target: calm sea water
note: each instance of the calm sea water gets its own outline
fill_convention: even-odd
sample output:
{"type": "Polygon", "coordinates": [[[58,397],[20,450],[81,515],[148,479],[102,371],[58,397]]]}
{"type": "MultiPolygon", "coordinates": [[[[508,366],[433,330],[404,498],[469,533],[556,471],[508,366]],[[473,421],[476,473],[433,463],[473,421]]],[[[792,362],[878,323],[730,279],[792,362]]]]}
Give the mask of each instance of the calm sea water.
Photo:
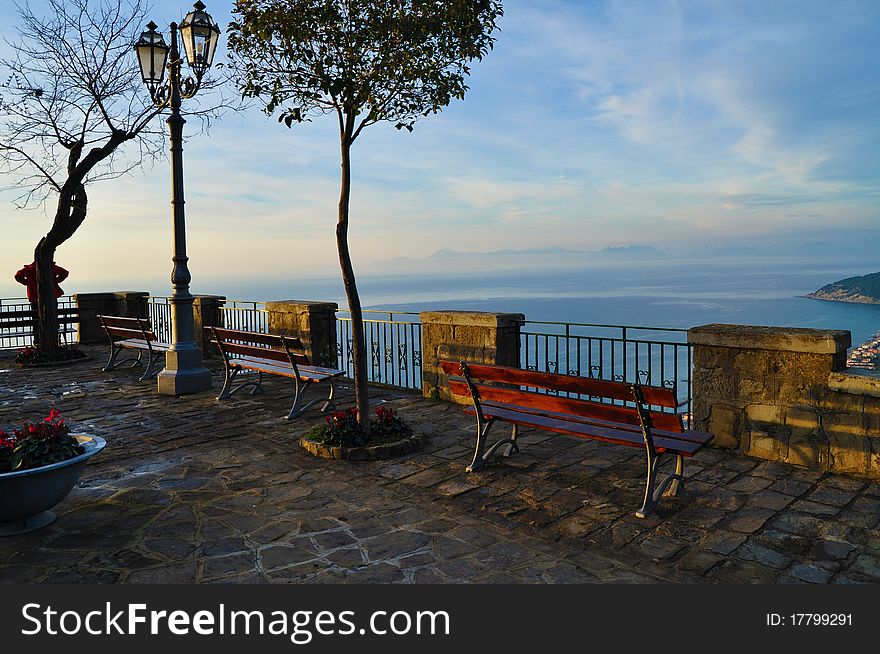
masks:
{"type": "MultiPolygon", "coordinates": [[[[637,325],[686,328],[713,322],[851,330],[855,346],[880,330],[880,305],[851,304],[810,299],[802,296],[840,278],[873,272],[870,263],[845,264],[798,261],[756,263],[728,262],[599,265],[545,272],[379,277],[361,276],[359,284],[363,307],[411,311],[447,309],[520,312],[530,320],[637,325]]],[[[207,291],[248,299],[324,299],[346,304],[341,283],[335,279],[301,280],[291,284],[256,280],[241,282],[212,282],[207,291]]]]}
{"type": "MultiPolygon", "coordinates": [[[[801,297],[832,281],[880,269],[876,262],[829,263],[806,260],[764,261],[727,261],[674,263],[604,263],[537,272],[530,271],[432,275],[358,276],[363,307],[411,311],[446,309],[519,312],[534,321],[556,321],[684,328],[713,322],[851,330],[855,346],[880,330],[880,305],[863,305],[815,300],[801,297]]],[[[337,301],[342,308],[347,305],[339,276],[317,279],[303,279],[291,274],[291,281],[256,279],[194,279],[193,293],[220,294],[232,299],[257,300],[304,299],[337,301]]],[[[147,290],[159,296],[171,292],[165,280],[143,281],[134,280],[124,283],[129,288],[147,290]]],[[[108,290],[104,288],[65,288],[68,292],[108,290]]],[[[449,269],[455,271],[455,262],[450,262],[449,269]]],[[[20,295],[20,287],[9,291],[20,295]]]]}

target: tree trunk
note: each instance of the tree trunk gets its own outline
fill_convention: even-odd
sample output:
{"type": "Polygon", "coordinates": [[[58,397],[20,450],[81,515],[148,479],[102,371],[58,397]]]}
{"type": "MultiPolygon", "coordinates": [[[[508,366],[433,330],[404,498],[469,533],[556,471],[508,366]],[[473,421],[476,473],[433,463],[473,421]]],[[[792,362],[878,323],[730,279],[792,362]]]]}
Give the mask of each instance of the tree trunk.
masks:
{"type": "Polygon", "coordinates": [[[341,135],[342,177],[337,226],[336,231],[338,252],[343,281],[351,318],[352,347],[356,404],[358,411],[358,421],[363,427],[368,428],[370,416],[367,382],[367,356],[361,307],[348,245],[349,206],[350,202],[351,167],[350,151],[351,147],[351,135],[354,119],[351,117],[346,120],[345,127],[341,135]]]}
{"type": "Polygon", "coordinates": [[[37,311],[34,327],[35,340],[40,350],[51,358],[58,353],[59,347],[57,300],[55,296],[54,262],[55,248],[45,236],[40,241],[35,249],[34,259],[36,264],[37,295],[37,311]]]}
{"type": "Polygon", "coordinates": [[[60,346],[59,339],[55,274],[54,267],[55,252],[60,245],[70,238],[83,222],[87,214],[88,196],[82,183],[74,183],[69,180],[62,188],[59,194],[58,204],[52,227],[45,237],[40,240],[35,249],[34,258],[36,265],[37,291],[37,317],[34,332],[40,350],[50,356],[57,354],[60,346]]]}

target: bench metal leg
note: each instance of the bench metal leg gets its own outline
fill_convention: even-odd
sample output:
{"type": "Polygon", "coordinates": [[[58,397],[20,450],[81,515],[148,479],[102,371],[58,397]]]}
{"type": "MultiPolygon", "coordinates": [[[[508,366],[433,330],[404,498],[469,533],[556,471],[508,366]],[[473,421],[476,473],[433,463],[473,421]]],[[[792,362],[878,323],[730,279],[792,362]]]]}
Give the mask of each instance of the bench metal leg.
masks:
{"type": "Polygon", "coordinates": [[[514,452],[519,453],[519,447],[517,442],[518,434],[518,424],[513,423],[512,428],[511,437],[509,441],[507,450],[503,454],[504,457],[510,457],[514,452]]]}
{"type": "Polygon", "coordinates": [[[221,392],[216,399],[223,400],[231,397],[234,393],[243,388],[252,386],[251,395],[262,391],[262,372],[258,371],[258,379],[255,381],[249,381],[241,383],[233,388],[234,381],[238,374],[243,371],[243,367],[236,365],[227,365],[225,371],[225,379],[221,392]]]}
{"type": "Polygon", "coordinates": [[[297,378],[295,378],[294,397],[293,403],[289,413],[286,417],[286,420],[290,421],[300,416],[305,411],[307,407],[300,408],[300,401],[305,392],[305,388],[302,382],[297,378]]]}
{"type": "Polygon", "coordinates": [[[111,371],[118,367],[122,364],[130,361],[131,363],[129,367],[134,367],[141,364],[142,351],[138,350],[137,357],[129,357],[117,360],[119,354],[127,348],[119,347],[114,345],[111,349],[111,353],[108,361],[102,371],[107,372],[111,371]]]}
{"type": "MultiPolygon", "coordinates": [[[[139,380],[144,381],[157,374],[161,371],[159,370],[153,370],[154,364],[164,353],[162,352],[158,352],[154,353],[151,351],[148,356],[148,363],[145,371],[139,380]]],[[[140,354],[139,352],[138,361],[140,358],[140,354]]]]}
{"type": "Polygon", "coordinates": [[[336,407],[334,399],[334,393],[335,391],[332,377],[328,380],[329,386],[329,393],[327,398],[320,410],[323,414],[329,408],[335,411],[336,407]]]}
{"type": "Polygon", "coordinates": [[[489,418],[483,426],[478,419],[477,431],[478,435],[473,462],[466,468],[466,472],[476,472],[483,468],[492,457],[501,447],[506,445],[507,449],[501,456],[508,457],[515,452],[519,452],[519,448],[517,443],[518,431],[518,425],[514,424],[510,438],[497,441],[491,445],[488,449],[485,449],[488,432],[495,420],[494,418],[489,418]]]}
{"type": "Polygon", "coordinates": [[[494,419],[490,418],[483,425],[478,414],[477,421],[477,437],[474,456],[472,463],[465,468],[466,472],[476,472],[486,465],[487,456],[483,452],[488,431],[494,423],[494,419]]]}
{"type": "Polygon", "coordinates": [[[258,377],[256,382],[247,382],[241,386],[250,385],[254,385],[249,394],[252,395],[263,392],[262,381],[263,371],[257,371],[258,377]]]}
{"type": "Polygon", "coordinates": [[[648,472],[644,500],[642,506],[635,514],[637,518],[646,518],[657,505],[664,494],[671,496],[677,495],[683,483],[683,459],[682,455],[676,455],[676,464],[675,473],[668,475],[657,485],[657,469],[660,459],[660,455],[652,454],[649,449],[647,457],[648,461],[648,472]]]}
{"type": "Polygon", "coordinates": [[[286,418],[289,421],[296,419],[302,415],[311,408],[321,402],[325,402],[320,410],[322,413],[330,406],[336,407],[333,401],[334,389],[331,378],[330,381],[329,395],[326,399],[320,398],[314,399],[301,406],[302,399],[307,389],[319,382],[307,382],[303,383],[298,381],[295,385],[295,395],[293,404],[289,413],[286,418]]]}

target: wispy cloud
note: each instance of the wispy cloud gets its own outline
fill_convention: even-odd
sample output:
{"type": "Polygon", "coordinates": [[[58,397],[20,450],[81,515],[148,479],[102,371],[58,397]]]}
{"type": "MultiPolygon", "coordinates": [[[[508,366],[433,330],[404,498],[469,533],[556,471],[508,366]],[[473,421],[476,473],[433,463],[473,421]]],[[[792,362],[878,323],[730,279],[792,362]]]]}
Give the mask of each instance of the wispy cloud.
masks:
{"type": "MultiPolygon", "coordinates": [[[[500,249],[562,246],[589,249],[638,241],[669,249],[702,247],[712,240],[743,243],[778,236],[807,238],[831,224],[840,232],[874,229],[880,207],[880,126],[876,119],[880,57],[874,32],[880,20],[880,4],[871,0],[831,3],[808,0],[675,2],[508,0],[496,50],[474,67],[467,99],[418,124],[413,135],[383,124],[366,130],[355,145],[351,238],[356,263],[382,262],[398,255],[426,256],[439,249],[481,242],[500,249]]],[[[336,273],[334,225],[339,188],[338,136],[332,118],[286,129],[254,109],[216,124],[209,135],[196,135],[189,125],[185,159],[189,245],[195,275],[227,272],[232,262],[253,274],[336,273]]],[[[99,274],[123,269],[167,277],[170,242],[169,178],[166,162],[144,172],[93,188],[87,223],[62,251],[72,269],[99,274]]],[[[46,222],[0,207],[6,234],[0,244],[0,259],[16,262],[28,257],[46,222]]],[[[179,18],[180,6],[170,0],[157,0],[156,21],[179,18]]],[[[208,7],[221,22],[228,21],[228,6],[208,7]]],[[[2,6],[6,36],[15,21],[2,6]]]]}

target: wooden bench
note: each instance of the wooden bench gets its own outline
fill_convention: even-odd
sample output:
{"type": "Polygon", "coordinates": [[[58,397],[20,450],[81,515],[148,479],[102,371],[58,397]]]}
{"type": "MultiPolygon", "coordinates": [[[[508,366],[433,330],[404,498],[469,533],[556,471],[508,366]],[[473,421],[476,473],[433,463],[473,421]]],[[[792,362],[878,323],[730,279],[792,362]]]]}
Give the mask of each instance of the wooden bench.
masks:
{"type": "Polygon", "coordinates": [[[500,447],[507,445],[504,457],[519,451],[517,440],[519,425],[644,449],[647,457],[647,477],[644,501],[635,516],[643,519],[657,506],[663,494],[676,495],[683,481],[683,459],[692,456],[713,439],[712,434],[685,430],[680,414],[651,408],[657,407],[675,410],[678,406],[675,390],[668,388],[525,370],[509,367],[444,360],[440,362],[453,394],[470,398],[474,404],[465,411],[477,418],[477,439],[474,458],[467,472],[479,470],[500,447]],[[495,422],[513,423],[511,438],[497,441],[486,450],[486,435],[495,422]],[[675,472],[657,483],[658,464],[663,454],[676,457],[675,472]],[[602,399],[624,403],[613,404],[602,399]]]}
{"type": "Polygon", "coordinates": [[[142,365],[142,355],[146,352],[148,357],[146,369],[139,379],[145,380],[159,373],[161,368],[154,369],[155,362],[171,348],[169,343],[160,342],[153,331],[149,319],[99,315],[98,319],[109,340],[110,346],[110,356],[108,362],[103,371],[111,371],[123,363],[131,361],[131,367],[142,365]],[[128,356],[122,359],[117,358],[125,350],[136,350],[137,356],[128,356]]]}
{"type": "MultiPolygon", "coordinates": [[[[36,323],[34,310],[6,311],[0,312],[0,339],[22,338],[33,336],[35,323],[36,323]]],[[[62,307],[57,310],[59,333],[66,345],[68,341],[68,334],[75,334],[77,330],[75,326],[80,320],[78,307],[62,307]]]]}
{"type": "Polygon", "coordinates": [[[262,374],[269,374],[294,379],[294,400],[286,420],[293,420],[319,402],[323,402],[322,412],[335,407],[333,400],[334,392],[333,380],[345,374],[342,370],[312,366],[299,339],[291,337],[227,329],[216,327],[206,327],[205,331],[210,335],[211,342],[218,348],[224,360],[225,381],[218,400],[226,399],[242,388],[252,386],[251,395],[262,390],[262,374]],[[319,398],[302,405],[303,397],[310,387],[327,381],[329,389],[326,399],[319,398]],[[242,382],[235,385],[236,376],[244,371],[257,372],[257,380],[242,382]]]}

